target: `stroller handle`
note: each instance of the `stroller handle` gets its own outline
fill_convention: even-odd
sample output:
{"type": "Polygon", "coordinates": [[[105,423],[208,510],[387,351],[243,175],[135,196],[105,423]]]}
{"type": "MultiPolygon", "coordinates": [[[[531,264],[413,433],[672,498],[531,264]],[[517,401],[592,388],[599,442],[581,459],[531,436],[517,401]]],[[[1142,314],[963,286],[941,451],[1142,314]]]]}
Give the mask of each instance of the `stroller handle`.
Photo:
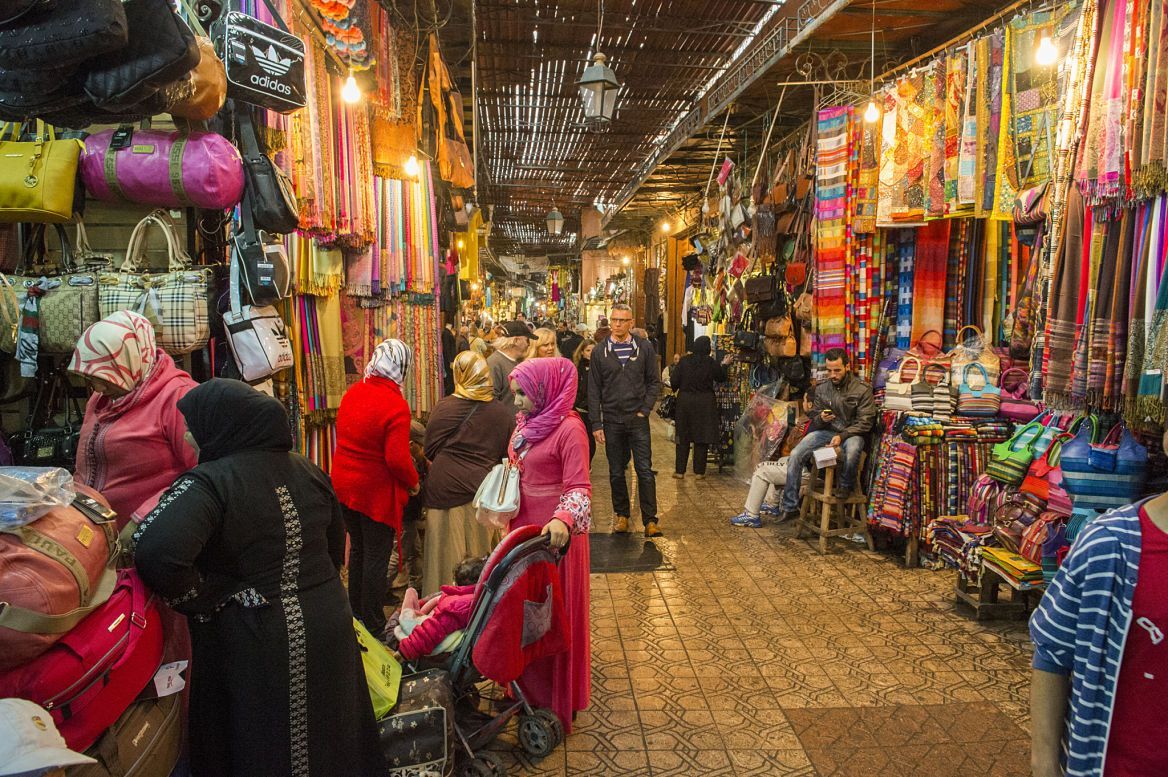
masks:
{"type": "MultiPolygon", "coordinates": [[[[541,534],[522,543],[508,552],[504,557],[491,571],[484,586],[491,590],[496,590],[513,564],[522,558],[535,552],[551,547],[551,539],[549,534],[541,534]]],[[[559,551],[559,557],[565,556],[571,543],[571,536],[569,540],[559,551]]]]}

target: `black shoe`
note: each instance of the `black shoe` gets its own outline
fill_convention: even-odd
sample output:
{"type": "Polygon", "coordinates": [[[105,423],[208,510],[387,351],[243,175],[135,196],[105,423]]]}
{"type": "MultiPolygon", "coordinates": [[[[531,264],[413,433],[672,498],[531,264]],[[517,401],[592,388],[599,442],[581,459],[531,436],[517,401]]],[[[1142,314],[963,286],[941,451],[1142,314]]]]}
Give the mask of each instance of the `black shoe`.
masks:
{"type": "Polygon", "coordinates": [[[780,523],[784,523],[797,520],[800,516],[800,510],[794,510],[785,512],[780,520],[780,523]]]}

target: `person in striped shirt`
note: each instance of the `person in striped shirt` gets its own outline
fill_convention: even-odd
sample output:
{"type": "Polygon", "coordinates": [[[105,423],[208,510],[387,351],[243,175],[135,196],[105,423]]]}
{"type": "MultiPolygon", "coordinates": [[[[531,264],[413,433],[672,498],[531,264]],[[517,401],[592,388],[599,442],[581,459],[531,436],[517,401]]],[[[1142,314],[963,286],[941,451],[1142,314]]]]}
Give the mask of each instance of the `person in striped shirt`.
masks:
{"type": "Polygon", "coordinates": [[[1030,633],[1035,646],[1031,689],[1032,769],[1035,777],[1149,777],[1168,774],[1168,598],[1168,493],[1111,511],[1093,521],[1079,536],[1030,621],[1030,633]]]}

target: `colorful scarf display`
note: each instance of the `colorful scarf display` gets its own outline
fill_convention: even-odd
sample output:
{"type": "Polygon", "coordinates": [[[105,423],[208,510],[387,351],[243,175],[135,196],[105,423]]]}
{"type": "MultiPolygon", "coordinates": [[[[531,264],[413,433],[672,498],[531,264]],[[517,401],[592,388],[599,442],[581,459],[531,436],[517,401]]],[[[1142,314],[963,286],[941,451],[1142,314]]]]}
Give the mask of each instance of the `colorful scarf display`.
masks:
{"type": "Polygon", "coordinates": [[[849,124],[854,112],[850,106],[822,110],[818,115],[816,210],[816,225],[817,235],[815,301],[817,315],[814,351],[818,362],[829,348],[844,347],[847,329],[846,308],[849,280],[847,261],[848,228],[847,181],[849,158],[849,124]]]}

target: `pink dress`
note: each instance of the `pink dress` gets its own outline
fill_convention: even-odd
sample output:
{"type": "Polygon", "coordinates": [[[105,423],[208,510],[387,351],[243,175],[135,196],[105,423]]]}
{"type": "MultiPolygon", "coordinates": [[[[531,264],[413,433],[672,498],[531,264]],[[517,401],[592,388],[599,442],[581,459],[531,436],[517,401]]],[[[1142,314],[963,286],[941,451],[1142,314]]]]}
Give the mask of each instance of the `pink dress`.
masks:
{"type": "Polygon", "coordinates": [[[591,663],[589,610],[590,602],[590,569],[589,528],[591,491],[587,434],[581,419],[573,412],[545,439],[533,444],[522,465],[520,511],[510,524],[510,529],[531,525],[542,527],[553,518],[560,518],[572,529],[572,536],[567,556],[560,562],[559,569],[570,635],[570,651],[538,660],[529,666],[518,682],[533,706],[549,708],[560,718],[566,733],[570,731],[574,712],[587,708],[590,699],[591,663]]]}

